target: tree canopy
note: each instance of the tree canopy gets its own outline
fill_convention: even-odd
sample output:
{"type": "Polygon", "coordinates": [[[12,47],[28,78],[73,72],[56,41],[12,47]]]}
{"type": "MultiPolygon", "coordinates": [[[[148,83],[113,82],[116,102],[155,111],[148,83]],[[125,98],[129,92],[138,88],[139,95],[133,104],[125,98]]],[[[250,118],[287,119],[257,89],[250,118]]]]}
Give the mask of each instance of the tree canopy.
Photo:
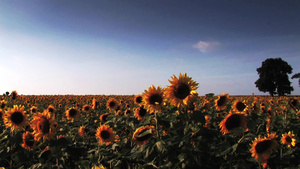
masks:
{"type": "Polygon", "coordinates": [[[289,74],[293,73],[292,72],[292,67],[285,61],[280,58],[269,58],[262,62],[262,66],[256,69],[259,75],[259,78],[255,83],[258,90],[264,92],[268,92],[272,96],[277,95],[282,96],[286,94],[291,94],[291,90],[292,92],[294,90],[289,79],[288,73],[289,74]]]}

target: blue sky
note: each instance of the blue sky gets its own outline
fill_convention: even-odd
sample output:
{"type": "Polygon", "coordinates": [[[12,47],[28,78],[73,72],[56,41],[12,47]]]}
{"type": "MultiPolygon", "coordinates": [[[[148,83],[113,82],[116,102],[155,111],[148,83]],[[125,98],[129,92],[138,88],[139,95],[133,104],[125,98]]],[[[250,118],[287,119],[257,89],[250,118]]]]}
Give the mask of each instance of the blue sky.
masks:
{"type": "MultiPolygon", "coordinates": [[[[293,74],[300,72],[300,1],[296,0],[277,1],[257,0],[192,0],[188,1],[170,0],[91,0],[87,1],[79,0],[51,0],[46,1],[26,0],[14,0],[12,1],[0,1],[0,69],[2,78],[0,88],[0,92],[16,90],[21,94],[139,94],[152,85],[166,87],[171,76],[186,73],[199,83],[198,94],[203,95],[210,93],[220,94],[224,92],[234,95],[269,94],[259,92],[254,83],[259,78],[256,70],[266,58],[281,58],[293,66],[293,74]]],[[[294,90],[292,95],[300,95],[300,87],[298,87],[298,79],[291,80],[294,90]]]]}

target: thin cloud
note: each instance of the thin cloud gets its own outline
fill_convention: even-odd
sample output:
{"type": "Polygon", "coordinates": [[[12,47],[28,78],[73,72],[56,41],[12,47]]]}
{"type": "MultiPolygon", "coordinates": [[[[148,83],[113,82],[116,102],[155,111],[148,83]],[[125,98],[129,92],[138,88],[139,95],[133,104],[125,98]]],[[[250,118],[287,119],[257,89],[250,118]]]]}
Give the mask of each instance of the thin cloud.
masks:
{"type": "Polygon", "coordinates": [[[193,45],[193,48],[195,48],[199,50],[199,51],[203,53],[207,53],[212,51],[216,49],[220,46],[220,42],[214,41],[198,41],[197,43],[193,45]]]}

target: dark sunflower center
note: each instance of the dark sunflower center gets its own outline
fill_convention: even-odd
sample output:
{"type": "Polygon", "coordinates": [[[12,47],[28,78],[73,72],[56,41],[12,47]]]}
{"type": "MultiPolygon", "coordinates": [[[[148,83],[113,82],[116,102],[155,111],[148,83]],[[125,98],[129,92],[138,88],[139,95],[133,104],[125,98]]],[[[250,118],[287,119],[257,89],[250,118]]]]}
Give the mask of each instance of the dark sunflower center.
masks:
{"type": "Polygon", "coordinates": [[[4,104],[6,103],[1,103],[1,104],[0,108],[3,109],[4,109],[6,105],[4,104]]]}
{"type": "Polygon", "coordinates": [[[30,111],[32,111],[32,113],[36,113],[37,109],[34,108],[30,111]]]}
{"type": "Polygon", "coordinates": [[[38,126],[40,131],[42,131],[45,135],[45,133],[49,133],[50,127],[50,123],[48,119],[44,117],[40,119],[39,126],[38,126]]]}
{"type": "Polygon", "coordinates": [[[89,106],[85,106],[84,109],[85,111],[89,111],[90,107],[89,109],[89,106]]]}
{"type": "Polygon", "coordinates": [[[101,120],[104,122],[108,121],[107,120],[108,114],[106,114],[102,116],[101,120]]]}
{"type": "Polygon", "coordinates": [[[69,112],[69,116],[72,117],[76,115],[77,113],[78,112],[74,109],[71,109],[69,112]]]}
{"type": "Polygon", "coordinates": [[[239,115],[237,114],[233,114],[226,120],[225,125],[226,129],[230,131],[231,129],[235,128],[240,127],[241,120],[239,115]]]}
{"type": "Polygon", "coordinates": [[[287,135],[286,140],[287,143],[291,143],[292,141],[291,137],[289,135],[288,137],[287,135]]]}
{"type": "Polygon", "coordinates": [[[25,139],[25,144],[30,147],[32,147],[34,144],[34,138],[31,136],[25,139]]]}
{"type": "Polygon", "coordinates": [[[48,111],[51,113],[55,112],[54,111],[54,109],[52,108],[48,108],[48,111]]]}
{"type": "Polygon", "coordinates": [[[140,108],[139,112],[139,116],[144,117],[145,116],[147,112],[146,113],[146,109],[142,108],[140,108]]]}
{"type": "Polygon", "coordinates": [[[154,94],[150,96],[149,100],[150,104],[155,105],[157,104],[155,103],[161,104],[162,102],[162,96],[158,94],[154,94]]]}
{"type": "Polygon", "coordinates": [[[191,90],[190,89],[188,85],[186,84],[182,84],[178,85],[178,86],[174,88],[174,93],[175,97],[179,98],[180,99],[184,99],[189,95],[191,90]]]}
{"type": "Polygon", "coordinates": [[[242,111],[246,108],[246,105],[242,102],[238,102],[236,105],[237,110],[241,112],[242,111]]]}
{"type": "Polygon", "coordinates": [[[218,99],[217,104],[217,106],[223,106],[226,102],[226,96],[222,96],[218,99]]]}
{"type": "Polygon", "coordinates": [[[17,112],[12,113],[11,117],[11,121],[16,124],[17,124],[17,125],[22,123],[24,119],[24,117],[22,113],[17,111],[17,112]]]}
{"type": "Polygon", "coordinates": [[[257,145],[255,147],[256,152],[259,154],[266,152],[271,146],[272,142],[271,140],[267,140],[257,143],[257,145]]]}
{"type": "Polygon", "coordinates": [[[106,130],[103,130],[103,132],[102,130],[100,134],[102,139],[108,139],[110,137],[110,133],[106,130]]]}
{"type": "Polygon", "coordinates": [[[137,103],[141,103],[142,101],[142,97],[136,97],[136,101],[137,103]]]}
{"type": "Polygon", "coordinates": [[[109,107],[111,108],[115,106],[116,104],[116,103],[112,101],[112,102],[109,103],[109,107]]]}
{"type": "MultiPolygon", "coordinates": [[[[151,138],[152,136],[152,134],[150,133],[143,136],[139,137],[136,138],[137,141],[145,141],[151,138]]],[[[147,131],[147,129],[145,129],[141,131],[139,135],[141,135],[143,133],[147,131]]]]}

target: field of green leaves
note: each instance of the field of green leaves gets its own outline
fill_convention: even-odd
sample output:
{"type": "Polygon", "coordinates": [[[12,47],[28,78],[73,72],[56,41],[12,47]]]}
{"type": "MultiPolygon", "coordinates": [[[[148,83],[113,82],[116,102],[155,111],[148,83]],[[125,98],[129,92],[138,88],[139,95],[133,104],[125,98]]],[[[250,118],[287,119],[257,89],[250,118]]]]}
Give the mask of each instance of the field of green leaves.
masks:
{"type": "Polygon", "coordinates": [[[18,95],[16,91],[6,93],[0,96],[0,167],[7,169],[26,168],[115,168],[121,169],[152,168],[254,168],[299,168],[300,150],[298,143],[298,134],[300,130],[299,96],[279,97],[255,96],[232,96],[226,93],[216,96],[209,94],[205,96],[200,96],[195,92],[198,84],[185,74],[178,77],[173,76],[169,87],[163,88],[152,86],[140,95],[132,96],[108,95],[86,95],[82,96],[72,95],[18,95]]]}

